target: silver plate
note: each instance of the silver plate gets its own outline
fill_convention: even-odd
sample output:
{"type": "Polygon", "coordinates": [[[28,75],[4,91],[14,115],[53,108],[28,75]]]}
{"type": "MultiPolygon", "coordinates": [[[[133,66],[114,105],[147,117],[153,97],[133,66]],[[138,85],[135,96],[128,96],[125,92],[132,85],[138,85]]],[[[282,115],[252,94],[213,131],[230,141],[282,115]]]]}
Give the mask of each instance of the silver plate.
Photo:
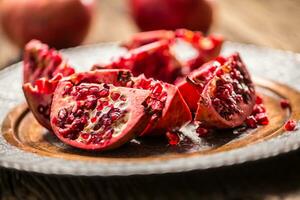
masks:
{"type": "MultiPolygon", "coordinates": [[[[300,129],[290,134],[284,134],[278,137],[265,141],[230,151],[214,154],[164,160],[135,162],[136,161],[120,162],[107,163],[71,160],[42,156],[21,150],[7,143],[0,134],[0,166],[20,170],[49,174],[96,176],[110,176],[114,175],[123,176],[142,174],[156,174],[181,172],[226,166],[270,157],[297,149],[300,147],[300,129]]],[[[224,46],[222,54],[226,55],[236,51],[240,52],[242,57],[249,68],[251,74],[280,82],[300,90],[300,76],[299,72],[300,62],[300,55],[295,53],[236,43],[226,42],[224,46]]],[[[2,122],[7,113],[15,106],[25,101],[23,95],[21,88],[22,78],[22,63],[17,63],[5,69],[0,72],[0,120],[2,122]]],[[[116,56],[121,54],[125,51],[114,44],[109,43],[90,46],[85,46],[64,50],[63,53],[69,60],[72,65],[76,66],[80,66],[79,70],[88,70],[94,62],[108,62],[112,56],[116,56]]]]}

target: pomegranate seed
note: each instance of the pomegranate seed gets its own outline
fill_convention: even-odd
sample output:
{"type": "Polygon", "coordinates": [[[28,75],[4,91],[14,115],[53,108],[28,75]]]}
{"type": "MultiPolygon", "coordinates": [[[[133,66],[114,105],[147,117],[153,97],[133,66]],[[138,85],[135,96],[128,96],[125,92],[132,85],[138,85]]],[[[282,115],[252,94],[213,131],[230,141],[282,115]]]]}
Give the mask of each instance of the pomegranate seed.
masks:
{"type": "Polygon", "coordinates": [[[102,97],[107,97],[109,94],[109,90],[107,89],[103,89],[99,92],[99,96],[102,97]]]}
{"type": "Polygon", "coordinates": [[[196,130],[196,132],[200,137],[204,137],[208,135],[208,130],[205,128],[199,126],[196,130]]]}
{"type": "Polygon", "coordinates": [[[81,137],[86,140],[88,139],[90,135],[86,133],[82,134],[81,133],[81,137]]]}
{"type": "Polygon", "coordinates": [[[268,125],[269,124],[269,120],[266,114],[267,113],[259,113],[255,115],[255,118],[257,122],[257,124],[262,125],[268,125]]]}
{"type": "Polygon", "coordinates": [[[290,104],[289,100],[285,99],[281,99],[280,104],[282,109],[290,108],[290,104]]]}
{"type": "Polygon", "coordinates": [[[254,116],[250,116],[246,118],[248,119],[245,120],[246,125],[250,128],[257,128],[257,122],[254,116]]]}
{"type": "Polygon", "coordinates": [[[94,123],[97,121],[97,117],[93,117],[92,119],[91,117],[91,122],[94,123]]]}
{"type": "Polygon", "coordinates": [[[111,95],[111,99],[114,101],[118,100],[119,96],[120,98],[120,93],[116,92],[112,92],[111,95]]]}
{"type": "Polygon", "coordinates": [[[286,131],[293,131],[297,128],[297,124],[296,120],[290,119],[285,123],[284,127],[286,131]]]}
{"type": "Polygon", "coordinates": [[[180,142],[180,138],[177,133],[172,132],[168,132],[167,131],[166,136],[168,140],[169,144],[173,146],[178,144],[180,142]]]}
{"type": "Polygon", "coordinates": [[[262,104],[263,102],[263,101],[262,97],[258,96],[256,96],[256,104],[262,104]]]}
{"type": "Polygon", "coordinates": [[[255,104],[253,108],[253,112],[251,113],[255,114],[262,113],[266,112],[266,110],[263,104],[255,104]]]}

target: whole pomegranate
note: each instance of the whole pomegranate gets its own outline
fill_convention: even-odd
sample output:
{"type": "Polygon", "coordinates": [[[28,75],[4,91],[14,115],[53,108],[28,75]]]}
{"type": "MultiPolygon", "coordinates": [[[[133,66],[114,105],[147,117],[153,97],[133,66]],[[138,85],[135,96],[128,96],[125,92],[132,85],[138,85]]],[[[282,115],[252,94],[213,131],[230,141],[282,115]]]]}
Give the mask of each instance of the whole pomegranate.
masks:
{"type": "Polygon", "coordinates": [[[32,39],[38,39],[52,47],[61,48],[75,46],[81,43],[87,34],[91,23],[93,7],[95,3],[94,0],[2,0],[0,3],[0,24],[3,30],[11,41],[20,47],[24,47],[24,45],[32,39]]]}
{"type": "Polygon", "coordinates": [[[213,4],[212,0],[130,0],[130,6],[133,17],[136,23],[141,30],[146,31],[160,29],[168,29],[187,28],[193,30],[199,30],[203,32],[207,32],[211,25],[213,20],[213,4]]]}

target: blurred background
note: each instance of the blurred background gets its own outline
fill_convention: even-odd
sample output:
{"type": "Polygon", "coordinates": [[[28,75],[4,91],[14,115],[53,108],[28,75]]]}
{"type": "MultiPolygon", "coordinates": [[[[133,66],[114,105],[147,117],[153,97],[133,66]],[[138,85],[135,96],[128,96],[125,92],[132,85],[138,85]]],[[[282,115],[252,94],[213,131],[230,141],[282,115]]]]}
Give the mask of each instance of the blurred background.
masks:
{"type": "MultiPolygon", "coordinates": [[[[192,21],[188,26],[194,29],[206,29],[210,26],[208,34],[212,32],[222,34],[227,40],[248,43],[297,52],[300,52],[300,0],[216,0],[212,3],[211,0],[166,0],[172,2],[181,2],[209,1],[209,4],[213,3],[212,9],[214,17],[211,24],[211,20],[205,18],[211,14],[203,6],[192,12],[205,13],[201,15],[194,14],[192,21]]],[[[56,47],[64,47],[73,46],[81,43],[86,44],[97,43],[111,41],[120,41],[128,39],[132,34],[141,30],[152,29],[156,26],[161,27],[166,25],[161,23],[170,23],[171,29],[176,21],[181,21],[180,17],[184,18],[185,13],[179,14],[176,19],[171,18],[169,22],[162,21],[163,16],[172,15],[173,10],[169,11],[161,0],[95,0],[95,4],[91,11],[87,11],[93,15],[90,28],[87,28],[87,35],[82,32],[83,42],[78,39],[75,43],[56,45],[56,47]],[[153,15],[153,20],[156,24],[149,24],[146,14],[153,15]],[[156,9],[151,11],[151,6],[156,9]]],[[[58,16],[61,21],[68,21],[68,12],[72,20],[68,24],[75,23],[75,26],[65,26],[66,32],[58,29],[53,31],[68,34],[72,33],[72,37],[78,33],[75,27],[80,27],[80,21],[81,17],[69,12],[71,7],[53,6],[49,9],[44,9],[43,13],[32,13],[28,16],[24,15],[24,9],[18,1],[22,2],[24,0],[0,0],[0,9],[2,16],[2,25],[0,31],[0,69],[19,60],[21,55],[21,48],[16,45],[22,43],[19,39],[24,36],[24,32],[30,32],[31,28],[35,29],[27,23],[34,18],[39,18],[39,15],[45,15],[55,13],[55,9],[63,11],[64,15],[58,16]],[[19,4],[11,7],[2,4],[19,4]]],[[[41,24],[45,29],[58,22],[49,21],[49,24],[45,23],[41,24]]],[[[179,3],[176,9],[174,7],[174,12],[178,13],[178,9],[184,7],[179,3]]],[[[62,0],[53,0],[51,4],[53,5],[62,0]]],[[[93,0],[81,0],[86,3],[91,3],[93,0]]],[[[73,10],[80,9],[75,6],[73,10]]],[[[39,34],[52,34],[48,32],[39,34]]],[[[40,0],[41,3],[48,0],[40,0]]]]}

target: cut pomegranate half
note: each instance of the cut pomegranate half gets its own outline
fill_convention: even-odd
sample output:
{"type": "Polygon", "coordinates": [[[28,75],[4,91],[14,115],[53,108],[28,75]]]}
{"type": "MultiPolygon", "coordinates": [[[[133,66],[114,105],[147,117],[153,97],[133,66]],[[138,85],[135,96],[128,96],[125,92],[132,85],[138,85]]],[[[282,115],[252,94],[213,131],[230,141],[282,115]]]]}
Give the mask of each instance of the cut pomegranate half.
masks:
{"type": "Polygon", "coordinates": [[[130,88],[116,87],[110,84],[104,84],[82,83],[76,85],[70,81],[60,81],[55,91],[51,108],[51,124],[54,132],[60,140],[74,147],[89,150],[103,150],[114,149],[127,142],[144,130],[148,123],[151,116],[145,110],[143,103],[151,93],[149,91],[130,88]]]}
{"type": "Polygon", "coordinates": [[[256,99],[254,85],[246,68],[238,54],[234,54],[227,58],[225,63],[221,67],[216,70],[215,75],[206,85],[201,93],[195,118],[196,121],[200,121],[207,126],[218,128],[233,128],[241,125],[252,112],[256,99]]]}
{"type": "Polygon", "coordinates": [[[75,72],[73,68],[68,65],[63,59],[59,52],[53,49],[49,49],[49,47],[45,44],[44,44],[37,40],[32,40],[25,47],[23,63],[24,67],[23,78],[25,83],[29,82],[33,84],[37,79],[44,77],[48,79],[52,78],[58,74],[62,74],[62,76],[67,76],[72,74],[75,72]]]}

